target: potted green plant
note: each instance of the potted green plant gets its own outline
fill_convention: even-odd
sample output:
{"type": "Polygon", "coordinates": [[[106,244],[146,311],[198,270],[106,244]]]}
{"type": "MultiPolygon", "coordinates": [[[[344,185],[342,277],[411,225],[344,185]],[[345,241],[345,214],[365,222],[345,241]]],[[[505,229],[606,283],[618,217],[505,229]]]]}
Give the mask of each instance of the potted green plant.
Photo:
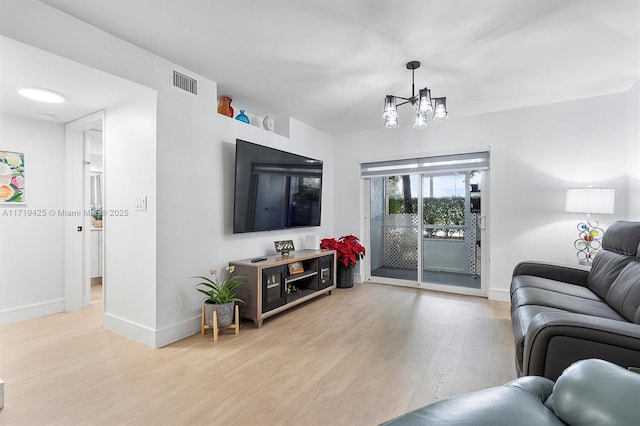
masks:
{"type": "Polygon", "coordinates": [[[206,324],[210,327],[212,327],[213,310],[217,312],[218,328],[229,326],[233,321],[233,314],[235,303],[243,303],[243,301],[236,296],[236,291],[243,283],[243,278],[239,276],[233,275],[235,267],[230,266],[225,268],[227,272],[226,276],[222,281],[218,277],[218,273],[216,269],[211,269],[209,271],[213,278],[208,278],[203,276],[191,277],[203,280],[195,285],[196,290],[205,295],[204,303],[206,324]]]}
{"type": "Polygon", "coordinates": [[[337,239],[333,238],[326,238],[321,240],[320,248],[327,249],[336,250],[336,255],[338,266],[337,283],[337,287],[342,288],[348,288],[353,287],[355,268],[357,261],[363,258],[366,253],[365,247],[360,244],[358,237],[351,235],[346,235],[337,239]]]}

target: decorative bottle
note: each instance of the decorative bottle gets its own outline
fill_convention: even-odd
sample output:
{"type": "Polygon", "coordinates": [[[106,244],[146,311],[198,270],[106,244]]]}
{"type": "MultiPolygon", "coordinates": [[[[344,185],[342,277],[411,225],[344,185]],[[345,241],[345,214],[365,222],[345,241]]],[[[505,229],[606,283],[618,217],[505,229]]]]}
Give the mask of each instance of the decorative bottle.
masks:
{"type": "Polygon", "coordinates": [[[245,111],[241,109],[239,114],[236,116],[236,120],[238,120],[248,124],[250,123],[250,121],[248,117],[244,112],[245,111]]]}
{"type": "Polygon", "coordinates": [[[231,105],[232,98],[225,96],[223,96],[219,98],[218,107],[218,113],[229,117],[233,117],[234,113],[234,111],[231,105]]]}

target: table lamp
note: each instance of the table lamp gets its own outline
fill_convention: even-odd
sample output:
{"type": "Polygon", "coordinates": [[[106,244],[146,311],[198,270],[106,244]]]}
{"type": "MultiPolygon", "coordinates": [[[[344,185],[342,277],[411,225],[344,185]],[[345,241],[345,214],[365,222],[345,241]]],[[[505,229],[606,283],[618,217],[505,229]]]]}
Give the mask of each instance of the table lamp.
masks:
{"type": "Polygon", "coordinates": [[[577,257],[580,264],[589,264],[593,259],[598,251],[601,247],[601,240],[604,232],[599,226],[599,222],[591,219],[591,214],[614,214],[615,189],[589,188],[575,188],[567,189],[566,198],[565,211],[571,213],[587,213],[587,221],[578,223],[577,228],[579,232],[579,238],[574,242],[574,246],[577,250],[577,257]]]}

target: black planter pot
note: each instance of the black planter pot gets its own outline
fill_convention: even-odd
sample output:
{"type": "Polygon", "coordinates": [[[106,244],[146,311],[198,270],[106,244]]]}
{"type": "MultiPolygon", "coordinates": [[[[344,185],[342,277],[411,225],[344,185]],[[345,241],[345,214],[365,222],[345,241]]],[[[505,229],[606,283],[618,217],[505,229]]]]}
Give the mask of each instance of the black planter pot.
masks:
{"type": "Polygon", "coordinates": [[[337,288],[349,288],[353,287],[354,282],[355,268],[354,266],[344,266],[344,264],[339,264],[337,272],[337,288]]]}

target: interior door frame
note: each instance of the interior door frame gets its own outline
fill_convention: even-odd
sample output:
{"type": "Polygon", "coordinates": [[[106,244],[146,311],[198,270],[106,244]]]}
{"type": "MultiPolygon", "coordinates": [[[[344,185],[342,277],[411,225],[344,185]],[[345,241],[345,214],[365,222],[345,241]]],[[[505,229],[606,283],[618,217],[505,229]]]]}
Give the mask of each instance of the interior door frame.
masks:
{"type": "Polygon", "coordinates": [[[93,129],[100,124],[104,130],[105,114],[103,110],[65,124],[65,224],[64,239],[65,243],[64,256],[64,299],[66,312],[77,311],[90,305],[90,257],[88,251],[90,244],[90,215],[86,213],[89,197],[89,150],[86,145],[85,131],[93,129]]]}

